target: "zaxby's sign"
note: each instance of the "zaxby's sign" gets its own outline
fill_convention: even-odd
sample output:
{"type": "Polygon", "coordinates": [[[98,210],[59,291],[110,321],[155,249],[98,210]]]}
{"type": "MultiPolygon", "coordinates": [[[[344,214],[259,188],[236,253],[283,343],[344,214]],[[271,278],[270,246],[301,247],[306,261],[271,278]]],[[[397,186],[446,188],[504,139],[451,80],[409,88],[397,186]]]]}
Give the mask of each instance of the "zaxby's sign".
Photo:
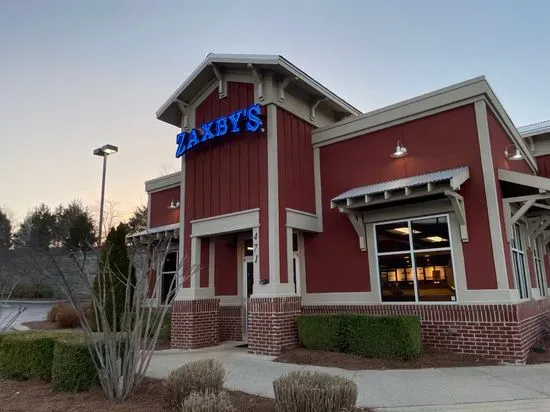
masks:
{"type": "Polygon", "coordinates": [[[245,130],[248,132],[257,132],[263,126],[263,122],[260,116],[261,112],[261,104],[254,104],[247,108],[238,110],[226,116],[222,116],[214,120],[203,123],[199,129],[193,129],[188,132],[183,132],[177,135],[176,140],[177,145],[176,158],[178,158],[188,151],[204,143],[213,139],[222,137],[230,133],[238,133],[245,130]]]}

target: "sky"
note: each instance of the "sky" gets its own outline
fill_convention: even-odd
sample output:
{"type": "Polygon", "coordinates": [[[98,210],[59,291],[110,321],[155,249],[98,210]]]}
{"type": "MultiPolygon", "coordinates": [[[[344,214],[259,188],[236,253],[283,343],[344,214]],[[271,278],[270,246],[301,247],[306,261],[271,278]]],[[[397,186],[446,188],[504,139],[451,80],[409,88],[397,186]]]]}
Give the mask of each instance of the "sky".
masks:
{"type": "Polygon", "coordinates": [[[550,32],[548,28],[550,2],[543,0],[464,0],[460,1],[396,0],[289,0],[266,1],[216,0],[0,0],[0,138],[4,149],[0,151],[0,204],[18,224],[30,209],[43,202],[51,206],[77,199],[96,210],[99,203],[101,182],[101,158],[92,155],[93,149],[107,143],[119,146],[119,152],[108,159],[106,197],[109,207],[124,217],[147,201],[143,181],[180,170],[174,155],[177,129],[156,119],[155,112],[209,53],[236,53],[280,54],[364,113],[480,75],[485,75],[517,127],[550,118],[550,32]]]}

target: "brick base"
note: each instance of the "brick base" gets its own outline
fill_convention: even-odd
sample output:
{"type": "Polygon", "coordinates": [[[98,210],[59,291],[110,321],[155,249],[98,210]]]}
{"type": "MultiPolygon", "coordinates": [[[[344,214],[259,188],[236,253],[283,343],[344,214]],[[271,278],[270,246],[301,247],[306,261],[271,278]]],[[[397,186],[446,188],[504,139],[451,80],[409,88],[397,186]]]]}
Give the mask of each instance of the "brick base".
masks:
{"type": "Polygon", "coordinates": [[[249,302],[248,325],[248,349],[250,353],[269,355],[276,355],[289,348],[297,346],[299,342],[298,340],[297,319],[301,312],[301,297],[257,298],[252,297],[249,302]]]}
{"type": "Polygon", "coordinates": [[[219,344],[219,299],[215,298],[209,299],[183,300],[175,300],[172,307],[171,348],[186,349],[200,348],[219,344]]]}
{"type": "Polygon", "coordinates": [[[220,306],[219,311],[219,341],[225,341],[230,340],[241,341],[242,339],[243,320],[242,315],[242,310],[241,306],[220,306]]]}
{"type": "Polygon", "coordinates": [[[550,317],[550,301],[545,299],[514,304],[484,305],[387,305],[345,306],[307,306],[302,308],[303,314],[352,313],[361,313],[377,315],[416,315],[420,317],[422,326],[423,344],[427,347],[458,353],[476,355],[506,363],[525,363],[531,346],[536,340],[546,332],[546,324],[550,317]]]}

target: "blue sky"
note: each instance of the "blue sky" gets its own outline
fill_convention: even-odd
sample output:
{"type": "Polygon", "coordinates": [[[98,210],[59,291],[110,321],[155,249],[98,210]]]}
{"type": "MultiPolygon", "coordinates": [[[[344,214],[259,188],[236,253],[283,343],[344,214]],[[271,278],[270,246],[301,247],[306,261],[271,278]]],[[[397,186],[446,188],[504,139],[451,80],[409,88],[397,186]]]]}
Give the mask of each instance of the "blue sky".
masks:
{"type": "Polygon", "coordinates": [[[176,129],[155,119],[154,113],[209,52],[281,54],[363,112],[368,111],[483,74],[488,79],[516,126],[550,119],[550,64],[548,19],[550,2],[533,0],[391,1],[349,1],[279,0],[275,2],[163,0],[1,0],[0,5],[0,135],[4,148],[0,156],[0,206],[7,207],[18,221],[23,218],[27,210],[41,202],[52,205],[78,198],[93,208],[99,203],[101,160],[91,154],[94,148],[108,142],[120,146],[120,152],[109,159],[107,197],[124,216],[146,201],[143,181],[179,168],[174,156],[176,129]]]}

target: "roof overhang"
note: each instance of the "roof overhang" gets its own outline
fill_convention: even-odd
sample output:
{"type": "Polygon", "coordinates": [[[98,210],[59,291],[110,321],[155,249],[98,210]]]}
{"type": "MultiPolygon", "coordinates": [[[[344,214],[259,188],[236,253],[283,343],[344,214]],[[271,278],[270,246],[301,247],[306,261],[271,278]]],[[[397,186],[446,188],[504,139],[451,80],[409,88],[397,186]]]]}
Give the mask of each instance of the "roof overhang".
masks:
{"type": "Polygon", "coordinates": [[[517,128],[522,137],[525,138],[534,136],[542,134],[550,133],[550,120],[545,121],[541,122],[524,126],[517,128]]]}
{"type": "Polygon", "coordinates": [[[258,71],[269,71],[284,78],[292,78],[296,80],[292,83],[313,95],[325,100],[325,104],[328,104],[331,110],[342,114],[359,115],[360,111],[323,86],[280,55],[228,54],[209,54],[206,58],[191,74],[184,82],[167,100],[156,113],[157,119],[181,128],[181,112],[179,106],[180,101],[189,105],[204,89],[217,80],[216,71],[250,72],[250,64],[258,71]]]}
{"type": "Polygon", "coordinates": [[[383,129],[455,108],[474,103],[481,100],[485,101],[496,117],[513,143],[520,148],[529,167],[535,172],[537,171],[536,161],[528,146],[506,112],[484,76],[481,76],[425,94],[370,112],[321,127],[312,131],[312,139],[314,146],[318,147],[334,143],[383,129]]]}
{"type": "Polygon", "coordinates": [[[171,174],[152,179],[145,182],[145,188],[146,192],[153,192],[179,186],[181,182],[181,172],[176,172],[171,174]]]}
{"type": "Polygon", "coordinates": [[[366,250],[366,229],[362,214],[369,209],[392,204],[402,204],[412,201],[419,201],[431,198],[446,198],[450,201],[459,223],[462,241],[468,241],[468,235],[465,210],[463,197],[456,192],[469,178],[469,170],[467,166],[444,170],[406,178],[358,187],[345,192],[331,200],[331,208],[337,208],[342,213],[347,215],[359,237],[359,246],[361,250],[366,250]]]}
{"type": "Polygon", "coordinates": [[[550,179],[543,177],[502,169],[498,169],[498,175],[502,192],[506,235],[509,242],[513,237],[513,233],[512,226],[521,219],[525,219],[529,222],[528,233],[529,242],[542,234],[545,246],[550,242],[550,179]]]}
{"type": "Polygon", "coordinates": [[[151,228],[132,234],[128,235],[127,239],[139,241],[145,241],[158,239],[162,239],[168,237],[175,238],[175,239],[179,238],[179,230],[180,224],[176,223],[174,224],[168,225],[151,228]]]}

